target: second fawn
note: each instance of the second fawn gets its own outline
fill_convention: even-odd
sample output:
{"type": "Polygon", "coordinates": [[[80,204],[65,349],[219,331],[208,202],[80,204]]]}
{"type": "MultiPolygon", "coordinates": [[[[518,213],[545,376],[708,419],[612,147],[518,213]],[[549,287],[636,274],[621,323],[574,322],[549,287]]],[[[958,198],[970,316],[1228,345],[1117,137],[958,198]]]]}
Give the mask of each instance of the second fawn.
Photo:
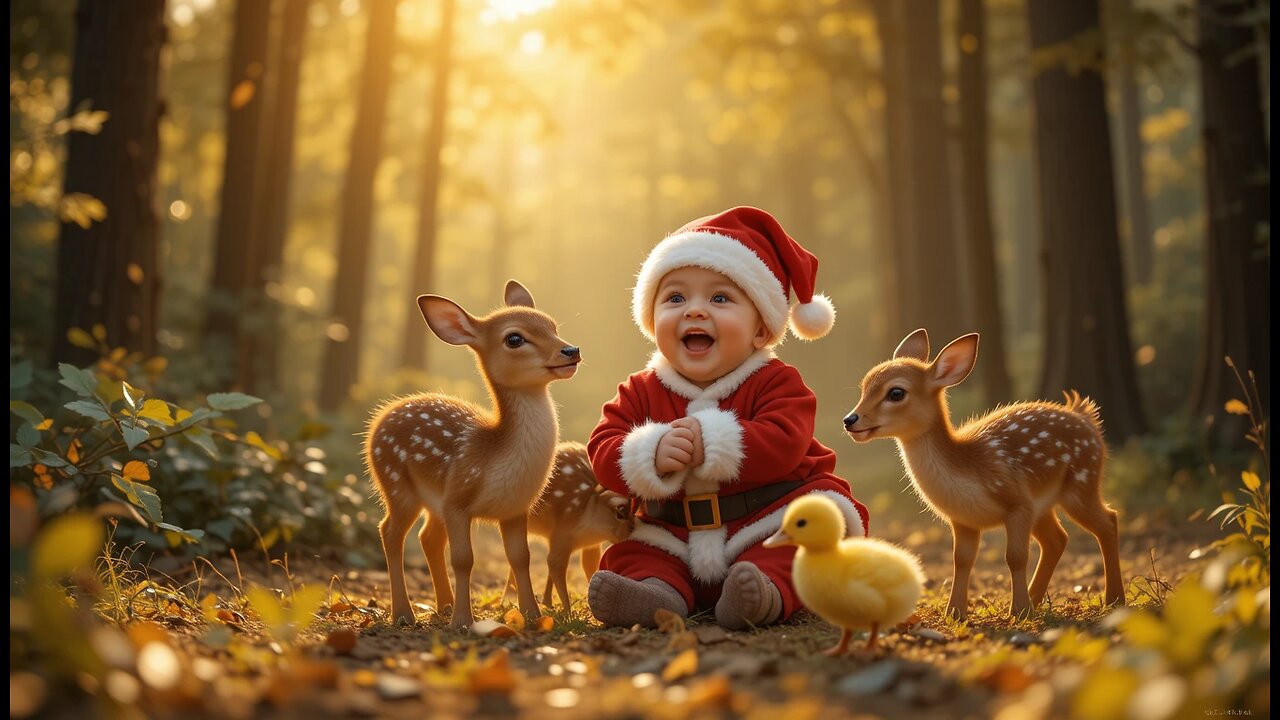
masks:
{"type": "Polygon", "coordinates": [[[375,412],[365,442],[365,458],[387,512],[379,526],[391,581],[393,621],[414,620],[405,583],[402,552],[406,535],[421,513],[428,518],[419,536],[427,560],[439,607],[454,605],[452,625],[457,629],[472,624],[470,579],[473,563],[471,528],[473,518],[491,519],[499,524],[508,561],[515,572],[520,611],[533,618],[539,612],[530,581],[526,515],[547,482],[558,435],[557,415],[548,387],[553,380],[572,378],[581,359],[580,350],[559,338],[554,320],[534,307],[533,297],[515,280],[508,281],[504,295],[506,306],[484,317],[473,317],[448,298],[423,294],[417,301],[428,326],[443,341],[472,349],[496,409],[492,412],[455,397],[428,392],[390,401],[375,412]],[[450,590],[444,559],[446,541],[449,546],[457,596],[450,590]]]}
{"type": "Polygon", "coordinates": [[[955,429],[951,424],[945,390],[963,381],[976,364],[979,335],[974,332],[950,342],[930,363],[928,333],[920,328],[902,340],[892,359],[871,369],[862,380],[860,402],[843,420],[847,433],[859,444],[880,437],[896,438],[905,467],[918,494],[934,513],[950,522],[954,543],[954,580],[947,612],[960,619],[966,615],[968,586],[982,530],[1002,524],[1006,532],[1006,560],[1011,574],[1013,615],[1025,615],[1044,598],[1052,574],[1065,549],[1068,536],[1055,512],[1058,506],[1097,539],[1104,561],[1106,603],[1125,603],[1119,556],[1118,514],[1103,501],[1100,485],[1106,452],[1097,404],[1075,392],[1066,393],[1066,403],[1026,402],[1000,407],[955,429]],[[1041,553],[1029,590],[1026,576],[1031,536],[1040,544],[1041,553]]]}
{"type": "MultiPolygon", "coordinates": [[[[529,533],[546,538],[548,542],[548,575],[542,600],[544,606],[550,607],[552,603],[552,588],[556,590],[565,609],[570,607],[567,582],[568,565],[571,554],[581,548],[581,566],[588,582],[599,566],[602,544],[621,542],[629,537],[634,523],[629,501],[622,495],[602,488],[597,483],[585,446],[575,442],[562,442],[558,445],[550,478],[539,501],[529,512],[529,533]]],[[[513,575],[509,575],[506,588],[513,585],[513,575]]]]}

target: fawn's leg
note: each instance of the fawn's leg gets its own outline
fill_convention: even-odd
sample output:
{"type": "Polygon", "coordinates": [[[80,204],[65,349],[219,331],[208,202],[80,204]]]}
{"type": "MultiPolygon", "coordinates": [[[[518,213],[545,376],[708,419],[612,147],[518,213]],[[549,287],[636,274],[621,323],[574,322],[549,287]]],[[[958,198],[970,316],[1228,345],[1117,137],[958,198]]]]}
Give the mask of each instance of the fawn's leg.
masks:
{"type": "Polygon", "coordinates": [[[405,621],[413,624],[414,618],[406,587],[404,571],[404,545],[407,535],[421,509],[404,503],[388,502],[386,517],[380,522],[379,528],[390,579],[392,606],[392,622],[405,621]]]}
{"type": "Polygon", "coordinates": [[[471,601],[470,582],[474,559],[471,534],[471,519],[464,511],[446,512],[445,522],[449,539],[451,564],[453,568],[456,590],[456,595],[451,628],[462,629],[469,627],[474,621],[471,601]]]}
{"type": "Polygon", "coordinates": [[[537,618],[540,614],[537,602],[533,593],[529,569],[530,559],[527,537],[527,516],[523,514],[516,517],[500,521],[499,525],[508,561],[515,574],[519,606],[522,613],[529,619],[537,618]]]}
{"type": "Polygon", "coordinates": [[[964,619],[967,614],[967,598],[970,576],[976,557],[980,539],[980,533],[978,529],[964,526],[952,521],[953,537],[953,585],[947,609],[948,614],[957,619],[964,619]]]}
{"type": "Polygon", "coordinates": [[[1029,594],[1032,605],[1037,606],[1043,601],[1052,575],[1066,547],[1068,535],[1058,519],[1054,508],[1049,508],[1036,522],[1031,531],[1040,546],[1040,555],[1030,588],[1029,594]]]}
{"type": "Polygon", "coordinates": [[[1010,570],[1012,595],[1011,606],[1011,613],[1016,616],[1029,615],[1031,607],[1027,583],[1027,568],[1032,520],[1030,507],[1014,507],[1005,518],[1006,540],[1006,561],[1010,570]]]}
{"type": "Polygon", "coordinates": [[[448,538],[444,521],[428,513],[426,523],[419,537],[427,562],[433,585],[438,611],[454,604],[454,597],[447,573],[444,551],[448,538]]]}
{"type": "Polygon", "coordinates": [[[1063,506],[1071,518],[1095,536],[1103,556],[1105,579],[1105,600],[1107,604],[1125,604],[1124,585],[1120,566],[1118,528],[1118,513],[1107,506],[1099,495],[1063,506]]]}
{"type": "Polygon", "coordinates": [[[582,569],[589,583],[591,577],[599,568],[601,557],[601,544],[594,544],[583,548],[582,547],[580,560],[582,569]]]}
{"type": "Polygon", "coordinates": [[[548,591],[544,599],[544,606],[551,607],[551,598],[550,587],[553,582],[563,605],[566,610],[571,606],[567,586],[567,567],[573,550],[567,538],[563,538],[553,535],[550,541],[548,557],[548,591]]]}
{"type": "Polygon", "coordinates": [[[500,598],[499,603],[500,605],[505,603],[505,599],[509,592],[514,586],[514,572],[509,569],[506,581],[503,587],[503,592],[500,598]]]}

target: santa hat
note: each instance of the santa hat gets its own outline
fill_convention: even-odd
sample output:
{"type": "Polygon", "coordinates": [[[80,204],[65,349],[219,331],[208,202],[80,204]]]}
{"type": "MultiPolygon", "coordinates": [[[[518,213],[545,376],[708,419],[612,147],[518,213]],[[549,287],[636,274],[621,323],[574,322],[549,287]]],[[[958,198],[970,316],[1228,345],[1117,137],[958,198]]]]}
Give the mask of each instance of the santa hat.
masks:
{"type": "Polygon", "coordinates": [[[814,340],[827,334],[834,325],[835,311],[829,297],[814,294],[818,259],[793,240],[770,214],[757,208],[742,206],[693,221],[663,240],[652,250],[639,271],[632,302],[633,319],[650,340],[654,340],[654,299],[662,278],[672,270],[689,266],[701,267],[724,274],[742,289],[757,308],[770,335],[770,346],[784,340],[789,318],[792,333],[804,340],[814,340]],[[799,304],[789,308],[789,294],[793,290],[799,304]]]}

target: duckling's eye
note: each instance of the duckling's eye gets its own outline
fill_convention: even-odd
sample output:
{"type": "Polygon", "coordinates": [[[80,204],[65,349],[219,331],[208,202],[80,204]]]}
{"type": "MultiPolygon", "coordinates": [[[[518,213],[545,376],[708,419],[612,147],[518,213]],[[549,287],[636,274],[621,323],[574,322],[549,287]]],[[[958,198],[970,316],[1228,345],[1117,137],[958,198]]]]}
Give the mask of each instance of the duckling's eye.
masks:
{"type": "Polygon", "coordinates": [[[890,390],[887,395],[887,399],[893,402],[900,402],[905,398],[906,392],[903,388],[895,387],[890,390]]]}
{"type": "Polygon", "coordinates": [[[807,520],[805,519],[801,519],[796,522],[796,527],[798,528],[802,528],[806,526],[807,524],[807,520]]]}
{"type": "Polygon", "coordinates": [[[512,333],[507,336],[504,339],[506,346],[513,349],[521,347],[526,342],[525,338],[518,333],[512,333]]]}

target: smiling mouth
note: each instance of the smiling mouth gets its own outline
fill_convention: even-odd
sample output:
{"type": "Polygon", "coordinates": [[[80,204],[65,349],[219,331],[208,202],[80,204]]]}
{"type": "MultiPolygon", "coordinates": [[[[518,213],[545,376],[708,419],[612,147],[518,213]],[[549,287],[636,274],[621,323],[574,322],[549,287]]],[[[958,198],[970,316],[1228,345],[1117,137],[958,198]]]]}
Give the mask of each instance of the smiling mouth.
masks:
{"type": "Polygon", "coordinates": [[[705,333],[695,331],[687,334],[680,340],[689,353],[696,355],[708,352],[715,343],[715,339],[705,333]]]}
{"type": "Polygon", "coordinates": [[[576,373],[576,369],[580,362],[580,359],[572,362],[556,366],[548,366],[547,369],[557,376],[565,378],[571,377],[576,373]]]}

